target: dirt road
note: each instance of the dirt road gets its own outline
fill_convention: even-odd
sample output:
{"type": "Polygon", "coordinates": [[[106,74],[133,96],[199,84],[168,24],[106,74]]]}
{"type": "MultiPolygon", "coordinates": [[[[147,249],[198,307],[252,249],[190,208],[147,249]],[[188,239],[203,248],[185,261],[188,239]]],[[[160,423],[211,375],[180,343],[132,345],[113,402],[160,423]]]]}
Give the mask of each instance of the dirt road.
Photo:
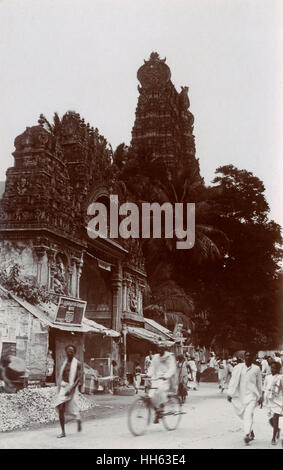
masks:
{"type": "Polygon", "coordinates": [[[191,391],[184,407],[185,414],[183,416],[179,427],[176,431],[169,432],[164,429],[162,424],[152,424],[145,435],[140,437],[135,437],[130,434],[127,425],[127,408],[125,404],[131,403],[135,397],[116,397],[108,396],[104,403],[107,402],[108,410],[103,416],[87,420],[83,424],[83,429],[82,433],[76,433],[76,423],[69,423],[66,427],[67,437],[62,439],[55,438],[59,432],[58,424],[34,430],[5,433],[0,434],[0,449],[79,449],[83,448],[94,449],[227,449],[267,449],[282,450],[281,442],[276,446],[271,446],[271,428],[267,422],[266,410],[257,408],[255,415],[255,423],[254,428],[256,439],[248,447],[243,444],[243,436],[242,423],[235,414],[231,405],[227,401],[225,395],[218,392],[217,384],[202,383],[199,391],[191,391]]]}

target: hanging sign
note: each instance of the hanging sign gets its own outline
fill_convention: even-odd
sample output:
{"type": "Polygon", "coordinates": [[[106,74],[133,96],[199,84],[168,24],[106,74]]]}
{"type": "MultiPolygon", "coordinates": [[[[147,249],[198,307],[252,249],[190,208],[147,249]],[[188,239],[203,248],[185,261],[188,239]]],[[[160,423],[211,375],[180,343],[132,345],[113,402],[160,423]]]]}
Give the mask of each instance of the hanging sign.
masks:
{"type": "Polygon", "coordinates": [[[55,323],[63,324],[76,325],[80,326],[84,317],[87,302],[80,300],[61,296],[60,298],[55,320],[55,323]]]}

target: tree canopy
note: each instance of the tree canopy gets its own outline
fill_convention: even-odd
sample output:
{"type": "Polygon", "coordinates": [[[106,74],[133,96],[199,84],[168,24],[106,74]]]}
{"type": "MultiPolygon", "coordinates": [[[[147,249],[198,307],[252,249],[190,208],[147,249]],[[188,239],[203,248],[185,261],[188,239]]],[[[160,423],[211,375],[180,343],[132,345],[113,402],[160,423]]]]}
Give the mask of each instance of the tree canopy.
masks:
{"type": "Polygon", "coordinates": [[[196,206],[195,223],[196,231],[195,246],[189,250],[176,250],[175,240],[163,238],[142,241],[151,292],[151,296],[148,300],[147,314],[159,315],[160,321],[170,315],[172,321],[185,315],[195,324],[194,338],[197,343],[208,345],[213,344],[228,348],[233,343],[242,343],[244,346],[263,349],[272,347],[279,343],[282,303],[280,262],[282,253],[280,248],[281,238],[280,226],[273,221],[268,220],[269,207],[265,198],[263,182],[250,172],[228,165],[217,168],[213,186],[207,187],[200,174],[197,160],[185,161],[184,159],[176,160],[174,167],[166,165],[163,160],[153,158],[151,154],[141,149],[135,153],[123,144],[117,148],[112,162],[116,168],[116,173],[127,189],[129,196],[139,204],[145,201],[163,203],[194,202],[196,206]],[[165,313],[162,318],[160,313],[162,309],[165,313]],[[178,301],[183,297],[183,303],[178,301]]]}

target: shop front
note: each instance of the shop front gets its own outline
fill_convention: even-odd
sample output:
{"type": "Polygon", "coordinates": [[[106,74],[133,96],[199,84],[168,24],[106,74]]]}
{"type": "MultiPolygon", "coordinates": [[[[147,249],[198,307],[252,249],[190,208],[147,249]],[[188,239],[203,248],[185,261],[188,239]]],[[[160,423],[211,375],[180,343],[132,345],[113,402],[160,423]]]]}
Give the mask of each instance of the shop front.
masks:
{"type": "Polygon", "coordinates": [[[174,341],[169,340],[163,335],[152,332],[140,326],[136,326],[124,325],[122,331],[123,335],[124,357],[124,369],[126,373],[127,382],[132,383],[136,365],[139,364],[144,372],[144,365],[146,356],[148,355],[150,351],[155,355],[158,351],[158,347],[161,343],[167,346],[169,350],[173,350],[174,346],[174,341]]]}
{"type": "MultiPolygon", "coordinates": [[[[70,344],[76,346],[76,356],[79,361],[93,366],[92,359],[101,360],[105,359],[96,356],[96,349],[98,344],[104,344],[120,337],[119,333],[84,317],[84,302],[73,299],[68,299],[69,306],[61,300],[58,306],[54,304],[43,305],[33,305],[3,288],[0,287],[1,306],[0,311],[0,330],[1,334],[0,345],[1,358],[8,355],[15,355],[23,359],[26,365],[27,384],[31,386],[54,385],[57,381],[60,370],[65,359],[65,347],[70,344]]],[[[109,370],[98,370],[97,376],[109,375],[109,370]]],[[[110,362],[109,356],[106,361],[110,362]]]]}

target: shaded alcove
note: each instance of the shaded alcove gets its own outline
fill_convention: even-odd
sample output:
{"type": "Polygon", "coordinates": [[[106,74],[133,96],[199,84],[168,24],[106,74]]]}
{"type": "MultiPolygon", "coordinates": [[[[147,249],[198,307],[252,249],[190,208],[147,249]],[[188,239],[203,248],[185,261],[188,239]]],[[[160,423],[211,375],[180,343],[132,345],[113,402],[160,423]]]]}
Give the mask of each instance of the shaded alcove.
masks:
{"type": "Polygon", "coordinates": [[[99,267],[99,262],[94,258],[87,255],[84,262],[80,283],[80,297],[87,302],[86,313],[86,317],[95,321],[108,327],[112,327],[112,300],[111,271],[99,267]]]}

